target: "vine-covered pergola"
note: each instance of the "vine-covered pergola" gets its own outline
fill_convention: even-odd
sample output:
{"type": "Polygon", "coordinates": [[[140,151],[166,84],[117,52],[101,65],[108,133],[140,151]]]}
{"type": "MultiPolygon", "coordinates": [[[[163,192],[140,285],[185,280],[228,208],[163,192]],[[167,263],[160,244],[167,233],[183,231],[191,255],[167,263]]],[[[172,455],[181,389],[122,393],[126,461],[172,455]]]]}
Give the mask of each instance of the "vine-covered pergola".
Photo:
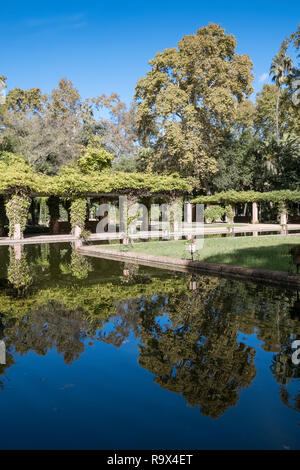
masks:
{"type": "Polygon", "coordinates": [[[263,202],[267,202],[277,206],[278,213],[280,217],[280,225],[287,225],[287,206],[289,202],[300,203],[300,190],[290,191],[292,190],[281,190],[264,192],[250,191],[245,191],[239,192],[232,190],[229,191],[217,193],[213,195],[199,196],[191,200],[190,202],[195,204],[197,203],[207,205],[213,204],[228,205],[232,206],[233,213],[235,213],[235,206],[239,203],[252,203],[252,223],[255,224],[259,222],[258,209],[258,205],[263,202]]]}
{"type": "Polygon", "coordinates": [[[22,158],[15,156],[12,158],[0,160],[0,236],[4,235],[4,226],[9,220],[9,236],[17,240],[22,239],[31,203],[34,198],[41,197],[47,197],[50,220],[50,229],[52,233],[57,233],[56,228],[60,216],[59,209],[60,202],[64,202],[67,208],[72,231],[78,237],[85,226],[87,211],[87,202],[88,198],[98,199],[102,202],[112,201],[122,195],[126,195],[129,205],[139,202],[149,206],[156,199],[163,200],[170,203],[186,200],[187,222],[192,222],[192,204],[203,204],[207,206],[213,204],[218,204],[232,207],[234,213],[236,204],[241,203],[252,203],[252,223],[258,223],[258,205],[263,202],[268,202],[277,206],[281,225],[287,225],[287,206],[289,202],[300,203],[300,190],[293,191],[285,190],[264,192],[250,191],[238,192],[233,190],[210,195],[193,197],[195,190],[199,188],[198,183],[194,178],[183,178],[176,174],[167,175],[148,173],[135,173],[115,172],[111,170],[88,172],[83,172],[76,165],[63,168],[58,175],[51,176],[39,173],[22,158]]]}
{"type": "Polygon", "coordinates": [[[50,219],[50,228],[54,234],[59,216],[59,207],[60,201],[64,201],[68,208],[72,230],[78,237],[85,225],[87,209],[87,198],[98,198],[102,201],[108,201],[121,195],[126,195],[130,205],[140,201],[146,204],[155,198],[161,198],[172,203],[182,199],[184,195],[191,193],[195,186],[195,179],[181,178],[178,174],[164,175],[145,173],[136,173],[114,172],[110,170],[83,173],[77,166],[63,168],[58,175],[50,176],[38,173],[21,158],[17,157],[12,160],[0,161],[0,236],[4,234],[3,229],[7,216],[9,223],[9,236],[17,240],[22,239],[32,199],[39,197],[47,197],[50,219]]]}

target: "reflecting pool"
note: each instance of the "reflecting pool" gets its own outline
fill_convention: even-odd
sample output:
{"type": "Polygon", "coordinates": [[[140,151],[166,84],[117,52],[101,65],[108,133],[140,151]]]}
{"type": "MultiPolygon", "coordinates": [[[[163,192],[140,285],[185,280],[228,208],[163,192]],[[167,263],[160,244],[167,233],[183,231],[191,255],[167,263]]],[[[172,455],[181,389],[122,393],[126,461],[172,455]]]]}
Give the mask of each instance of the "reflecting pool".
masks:
{"type": "Polygon", "coordinates": [[[292,360],[294,340],[300,340],[300,295],[295,291],[215,277],[186,274],[94,258],[81,257],[70,244],[48,244],[16,248],[0,247],[0,339],[5,348],[0,367],[0,449],[279,449],[300,449],[300,367],[292,360]]]}

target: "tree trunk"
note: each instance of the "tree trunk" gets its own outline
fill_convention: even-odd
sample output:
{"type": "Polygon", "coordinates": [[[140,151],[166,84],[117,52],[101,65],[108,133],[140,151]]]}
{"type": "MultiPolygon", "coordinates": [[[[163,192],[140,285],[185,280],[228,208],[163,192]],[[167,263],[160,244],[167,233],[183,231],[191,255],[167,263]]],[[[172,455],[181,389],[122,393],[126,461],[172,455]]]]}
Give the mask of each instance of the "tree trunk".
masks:
{"type": "Polygon", "coordinates": [[[277,95],[276,108],[276,137],[277,143],[279,146],[280,141],[279,130],[279,105],[280,91],[280,87],[278,87],[277,95]]]}

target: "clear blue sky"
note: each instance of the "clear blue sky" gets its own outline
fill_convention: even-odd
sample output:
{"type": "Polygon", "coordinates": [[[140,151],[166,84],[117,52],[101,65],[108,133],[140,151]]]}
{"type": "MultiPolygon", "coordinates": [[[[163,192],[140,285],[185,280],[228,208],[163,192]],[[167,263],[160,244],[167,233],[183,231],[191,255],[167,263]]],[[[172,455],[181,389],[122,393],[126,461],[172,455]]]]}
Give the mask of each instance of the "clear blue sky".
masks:
{"type": "Polygon", "coordinates": [[[38,87],[48,93],[56,86],[59,79],[63,77],[71,79],[84,97],[90,97],[105,93],[117,92],[125,102],[129,102],[132,98],[137,80],[144,76],[149,67],[147,63],[159,50],[175,46],[183,35],[195,33],[198,28],[211,22],[218,23],[237,38],[237,52],[249,54],[254,64],[255,81],[254,86],[257,92],[261,87],[264,74],[268,73],[271,60],[277,51],[282,39],[297,29],[300,18],[300,2],[292,0],[278,2],[266,0],[248,2],[208,0],[164,1],[104,1],[54,1],[49,2],[33,1],[23,2],[3,2],[0,11],[1,49],[1,61],[0,74],[8,76],[8,88],[19,87],[23,88],[38,87]]]}

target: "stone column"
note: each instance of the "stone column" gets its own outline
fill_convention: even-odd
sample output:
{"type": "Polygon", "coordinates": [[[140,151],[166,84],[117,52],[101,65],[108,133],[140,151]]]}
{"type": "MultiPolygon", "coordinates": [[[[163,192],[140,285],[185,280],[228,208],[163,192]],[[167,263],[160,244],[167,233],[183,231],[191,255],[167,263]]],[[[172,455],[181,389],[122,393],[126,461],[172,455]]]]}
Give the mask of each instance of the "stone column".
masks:
{"type": "Polygon", "coordinates": [[[14,244],[13,248],[14,250],[14,254],[15,260],[19,260],[18,261],[22,259],[23,247],[23,245],[19,243],[18,244],[14,244]]]}
{"type": "Polygon", "coordinates": [[[85,226],[86,214],[86,206],[87,202],[85,197],[78,197],[74,199],[73,198],[71,205],[71,222],[72,230],[76,238],[80,237],[81,233],[85,226]]]}
{"type": "Polygon", "coordinates": [[[168,211],[169,219],[173,220],[173,223],[169,224],[171,225],[171,233],[173,230],[174,234],[174,240],[179,240],[179,235],[175,233],[182,229],[182,206],[183,204],[182,197],[175,196],[171,196],[169,200],[169,203],[171,206],[168,211]]]}
{"type": "Polygon", "coordinates": [[[127,230],[127,197],[125,196],[120,196],[119,199],[119,232],[126,232],[127,230]]]}
{"type": "Polygon", "coordinates": [[[29,196],[23,193],[15,193],[7,200],[6,205],[6,210],[7,216],[9,220],[10,231],[9,235],[11,239],[17,240],[21,240],[23,237],[23,230],[25,229],[28,212],[30,205],[31,201],[29,196]]]}
{"type": "Polygon", "coordinates": [[[282,209],[282,211],[280,213],[280,224],[283,225],[287,225],[287,214],[286,209],[282,209]]]}
{"type": "MultiPolygon", "coordinates": [[[[142,201],[143,206],[142,209],[142,221],[141,230],[144,232],[150,232],[151,229],[150,224],[151,201],[151,198],[146,199],[148,200],[144,199],[142,201]]],[[[145,235],[145,239],[147,239],[149,238],[148,234],[146,237],[145,235]]]]}
{"type": "Polygon", "coordinates": [[[128,238],[131,224],[134,224],[134,220],[130,221],[129,217],[134,217],[134,215],[130,209],[137,203],[137,197],[133,195],[129,195],[125,196],[120,196],[119,198],[119,202],[120,224],[120,230],[124,235],[126,239],[128,238]]]}
{"type": "Polygon", "coordinates": [[[16,240],[21,240],[23,238],[23,234],[21,229],[21,225],[20,223],[16,223],[15,225],[14,223],[14,230],[13,239],[16,240]]]}
{"type": "Polygon", "coordinates": [[[78,225],[76,225],[74,229],[74,236],[77,238],[79,238],[81,234],[82,230],[82,228],[78,225]]]}
{"type": "Polygon", "coordinates": [[[258,222],[258,207],[257,202],[253,202],[252,205],[252,224],[257,224],[258,222]]]}
{"type": "Polygon", "coordinates": [[[190,202],[186,202],[184,207],[185,213],[185,222],[189,224],[193,223],[192,222],[192,209],[193,207],[191,203],[190,202]]]}

